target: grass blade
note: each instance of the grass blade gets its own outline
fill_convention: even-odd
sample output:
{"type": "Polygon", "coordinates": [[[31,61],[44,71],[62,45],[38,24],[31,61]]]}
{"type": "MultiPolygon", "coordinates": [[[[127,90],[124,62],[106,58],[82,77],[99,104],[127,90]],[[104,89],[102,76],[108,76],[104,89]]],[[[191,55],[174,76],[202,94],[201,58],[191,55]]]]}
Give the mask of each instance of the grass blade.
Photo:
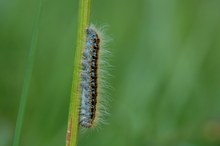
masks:
{"type": "Polygon", "coordinates": [[[80,66],[82,55],[82,50],[84,46],[86,35],[85,31],[89,24],[90,12],[91,0],[80,0],[79,13],[78,24],[77,43],[76,49],[75,52],[75,58],[73,76],[72,87],[71,94],[70,105],[68,122],[68,126],[66,140],[66,146],[76,146],[77,144],[78,131],[79,125],[78,126],[79,120],[79,115],[80,95],[80,66]]]}
{"type": "Polygon", "coordinates": [[[37,44],[39,29],[40,18],[42,9],[42,0],[39,0],[39,7],[37,16],[34,25],[35,25],[33,28],[32,38],[29,52],[26,66],[25,71],[23,85],[20,100],[18,112],[15,131],[13,142],[13,146],[17,146],[19,145],[20,135],[21,137],[21,132],[24,116],[27,99],[29,88],[32,74],[34,58],[35,51],[36,53],[37,44]]]}

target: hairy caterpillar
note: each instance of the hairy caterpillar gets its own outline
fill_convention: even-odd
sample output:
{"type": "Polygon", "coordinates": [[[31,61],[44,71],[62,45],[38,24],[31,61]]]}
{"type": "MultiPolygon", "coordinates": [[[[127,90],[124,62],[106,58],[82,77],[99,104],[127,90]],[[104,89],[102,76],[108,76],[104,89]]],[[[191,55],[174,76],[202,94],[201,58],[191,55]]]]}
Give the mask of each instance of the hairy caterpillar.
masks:
{"type": "Polygon", "coordinates": [[[102,36],[93,25],[90,25],[86,30],[86,39],[85,48],[83,52],[83,56],[81,65],[82,69],[81,76],[81,96],[80,113],[80,117],[79,122],[81,126],[87,128],[93,127],[98,123],[96,122],[100,122],[100,112],[106,112],[105,110],[103,111],[103,106],[101,106],[100,101],[101,103],[99,96],[100,98],[101,91],[100,87],[101,81],[101,67],[102,67],[101,63],[103,48],[101,48],[102,41],[103,41],[101,36],[102,36]],[[99,110],[102,109],[102,111],[99,110]]]}

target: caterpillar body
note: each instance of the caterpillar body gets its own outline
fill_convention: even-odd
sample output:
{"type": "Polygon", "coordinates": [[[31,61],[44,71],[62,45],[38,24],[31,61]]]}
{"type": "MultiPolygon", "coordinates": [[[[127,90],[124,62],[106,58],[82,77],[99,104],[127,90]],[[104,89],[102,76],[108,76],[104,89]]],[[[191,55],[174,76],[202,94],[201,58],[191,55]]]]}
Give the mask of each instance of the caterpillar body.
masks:
{"type": "Polygon", "coordinates": [[[100,53],[101,49],[100,44],[102,40],[100,37],[101,35],[93,25],[90,25],[86,30],[86,38],[85,47],[83,51],[83,56],[81,66],[82,70],[81,75],[81,96],[80,113],[80,117],[79,122],[81,126],[86,128],[95,127],[93,126],[97,124],[99,118],[101,117],[98,117],[100,112],[99,109],[100,105],[100,98],[99,100],[100,94],[100,64],[100,57],[102,57],[100,53]]]}

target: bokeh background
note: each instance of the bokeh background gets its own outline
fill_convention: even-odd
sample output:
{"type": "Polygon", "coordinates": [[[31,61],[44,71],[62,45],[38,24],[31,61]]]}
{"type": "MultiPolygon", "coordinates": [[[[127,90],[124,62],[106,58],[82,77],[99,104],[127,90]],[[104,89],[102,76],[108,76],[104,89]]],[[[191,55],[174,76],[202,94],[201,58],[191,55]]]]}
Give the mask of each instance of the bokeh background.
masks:
{"type": "MultiPolygon", "coordinates": [[[[111,0],[107,1],[99,0],[93,0],[91,21],[98,26],[108,26],[105,32],[112,40],[108,46],[113,55],[109,61],[113,66],[108,73],[113,76],[107,80],[111,86],[107,92],[110,96],[109,108],[110,116],[106,119],[109,124],[101,126],[101,129],[89,131],[80,134],[79,141],[79,146],[208,146],[220,146],[220,0],[111,0]]],[[[65,140],[74,58],[74,51],[76,44],[76,35],[78,15],[78,0],[43,0],[43,9],[40,24],[40,29],[31,82],[20,142],[20,146],[60,146],[65,145],[65,140]]],[[[38,9],[39,0],[0,0],[0,133],[0,146],[10,146],[12,142],[24,76],[25,67],[31,42],[32,32],[38,9]]]]}

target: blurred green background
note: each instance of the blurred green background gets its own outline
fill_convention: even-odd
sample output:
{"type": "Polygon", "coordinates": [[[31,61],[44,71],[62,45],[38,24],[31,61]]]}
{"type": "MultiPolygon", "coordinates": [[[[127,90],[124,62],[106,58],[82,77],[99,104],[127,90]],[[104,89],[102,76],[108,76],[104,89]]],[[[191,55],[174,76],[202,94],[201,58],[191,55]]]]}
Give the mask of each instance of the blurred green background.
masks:
{"type": "MultiPolygon", "coordinates": [[[[220,146],[220,0],[111,0],[107,1],[99,0],[93,0],[91,21],[98,26],[108,25],[105,33],[113,39],[108,45],[113,55],[110,62],[114,67],[109,71],[113,77],[107,80],[113,88],[107,91],[110,95],[109,111],[111,115],[106,119],[109,124],[101,126],[101,129],[89,131],[80,134],[79,141],[79,146],[198,146],[220,146]]],[[[33,72],[22,131],[20,146],[65,146],[65,139],[73,68],[74,50],[76,43],[76,35],[78,15],[78,0],[44,0],[43,8],[40,26],[39,38],[36,51],[33,72]]],[[[0,146],[10,146],[12,143],[23,80],[34,23],[37,13],[39,0],[0,0],[0,123],[0,146]]]]}

